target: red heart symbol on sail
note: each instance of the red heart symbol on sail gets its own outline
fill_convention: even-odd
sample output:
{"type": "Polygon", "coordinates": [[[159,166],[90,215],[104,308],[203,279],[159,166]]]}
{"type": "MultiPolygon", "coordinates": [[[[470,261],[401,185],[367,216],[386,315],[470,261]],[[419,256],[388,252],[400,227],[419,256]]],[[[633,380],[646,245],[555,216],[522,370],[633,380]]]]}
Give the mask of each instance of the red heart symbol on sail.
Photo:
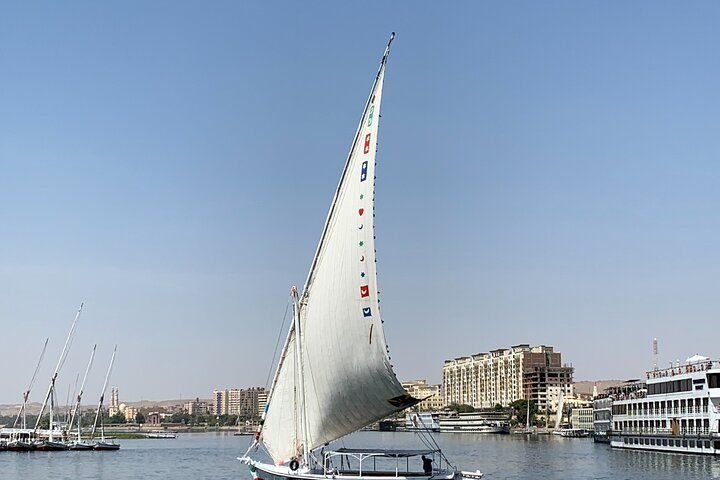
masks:
{"type": "Polygon", "coordinates": [[[364,208],[360,208],[358,211],[360,216],[362,216],[364,212],[364,208]]]}

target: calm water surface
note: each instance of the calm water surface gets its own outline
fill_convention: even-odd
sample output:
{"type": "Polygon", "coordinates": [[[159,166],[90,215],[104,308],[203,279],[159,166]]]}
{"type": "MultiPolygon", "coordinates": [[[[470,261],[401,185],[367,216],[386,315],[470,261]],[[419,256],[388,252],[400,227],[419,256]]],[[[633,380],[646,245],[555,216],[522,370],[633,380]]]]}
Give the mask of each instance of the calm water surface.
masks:
{"type": "MultiPolygon", "coordinates": [[[[481,469],[488,480],[499,479],[560,479],[661,480],[665,479],[697,480],[720,479],[720,458],[612,450],[608,446],[595,444],[589,439],[572,439],[550,436],[482,435],[465,434],[439,434],[435,437],[451,460],[462,469],[481,469]]],[[[218,433],[181,434],[175,439],[121,440],[122,449],[115,452],[0,452],[0,479],[38,480],[53,479],[83,480],[164,479],[180,480],[199,479],[229,479],[252,480],[247,468],[235,459],[245,451],[252,437],[218,433]]],[[[412,433],[398,433],[361,432],[346,438],[345,446],[394,446],[398,448],[422,448],[412,433]]]]}

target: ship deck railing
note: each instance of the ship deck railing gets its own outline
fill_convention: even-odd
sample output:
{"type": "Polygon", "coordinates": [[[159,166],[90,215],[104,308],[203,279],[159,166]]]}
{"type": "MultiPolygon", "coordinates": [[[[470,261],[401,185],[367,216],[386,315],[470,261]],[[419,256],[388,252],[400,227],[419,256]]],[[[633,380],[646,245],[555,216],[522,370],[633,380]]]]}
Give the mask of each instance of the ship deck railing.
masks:
{"type": "Polygon", "coordinates": [[[453,470],[452,466],[448,464],[440,450],[411,450],[365,449],[342,448],[331,451],[327,451],[322,454],[325,470],[335,476],[420,477],[427,477],[428,473],[423,472],[422,463],[418,457],[426,456],[433,460],[433,474],[446,473],[453,470]],[[411,458],[414,462],[411,468],[411,458]]]}
{"type": "Polygon", "coordinates": [[[672,377],[676,375],[699,372],[720,368],[720,361],[716,360],[706,360],[708,361],[703,361],[656,370],[646,372],[646,378],[649,379],[672,377]]]}
{"type": "Polygon", "coordinates": [[[698,406],[694,407],[660,409],[659,411],[642,409],[635,413],[630,410],[625,414],[616,414],[616,416],[645,417],[656,417],[665,418],[669,415],[692,415],[704,417],[709,415],[709,411],[707,406],[698,406]]]}
{"type": "Polygon", "coordinates": [[[627,428],[620,431],[613,429],[613,433],[625,435],[651,435],[674,436],[706,436],[710,435],[715,436],[720,436],[720,433],[716,432],[711,432],[709,428],[689,428],[681,429],[677,434],[673,434],[672,429],[668,428],[645,428],[640,427],[636,428],[627,428]]]}

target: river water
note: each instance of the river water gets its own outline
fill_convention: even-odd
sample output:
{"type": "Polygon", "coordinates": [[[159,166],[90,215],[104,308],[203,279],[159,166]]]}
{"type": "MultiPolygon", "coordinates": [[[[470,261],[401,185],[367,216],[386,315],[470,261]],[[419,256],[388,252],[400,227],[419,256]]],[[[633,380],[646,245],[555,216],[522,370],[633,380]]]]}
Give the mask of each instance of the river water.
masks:
{"type": "MultiPolygon", "coordinates": [[[[572,480],[598,479],[619,480],[697,480],[720,479],[720,458],[659,453],[614,450],[603,444],[594,444],[591,439],[576,439],[547,436],[450,434],[436,434],[435,438],[453,463],[462,469],[483,471],[487,480],[553,479],[572,480]]],[[[79,480],[169,479],[173,480],[208,479],[252,479],[246,466],[242,465],[235,459],[244,453],[251,440],[251,436],[236,436],[226,433],[181,434],[175,439],[120,440],[122,450],[110,452],[0,452],[0,480],[52,480],[56,479],[79,480]]],[[[344,446],[366,447],[422,448],[413,434],[396,432],[360,432],[345,439],[344,446]]]]}

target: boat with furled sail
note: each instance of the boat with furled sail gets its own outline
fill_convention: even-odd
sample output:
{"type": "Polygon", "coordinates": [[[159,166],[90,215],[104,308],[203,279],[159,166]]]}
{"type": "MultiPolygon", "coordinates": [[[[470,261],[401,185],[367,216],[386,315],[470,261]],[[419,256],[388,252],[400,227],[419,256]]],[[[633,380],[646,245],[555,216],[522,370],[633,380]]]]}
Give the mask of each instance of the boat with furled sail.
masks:
{"type": "Polygon", "coordinates": [[[240,461],[248,465],[255,480],[270,479],[318,480],[330,477],[352,480],[365,479],[480,479],[483,473],[458,471],[443,454],[430,435],[426,437],[426,448],[413,450],[330,448],[330,443],[375,422],[402,411],[420,401],[407,393],[397,379],[390,362],[379,310],[375,261],[374,212],[375,162],[380,106],[386,65],[394,32],[384,53],[343,170],[302,294],[292,287],[293,317],[273,380],[262,420],[252,444],[240,461]],[[275,463],[262,463],[249,455],[263,445],[275,463]],[[414,457],[413,465],[422,464],[422,470],[411,466],[410,461],[414,457]]]}
{"type": "Polygon", "coordinates": [[[100,398],[96,412],[95,420],[91,432],[91,438],[94,438],[98,423],[100,424],[100,440],[93,445],[93,450],[103,451],[108,450],[119,450],[121,446],[113,441],[109,441],[105,436],[103,413],[102,411],[104,399],[104,395],[106,391],[109,379],[115,359],[117,349],[117,345],[116,345],[113,352],[110,363],[103,386],[100,398]]]}
{"type": "Polygon", "coordinates": [[[94,443],[82,440],[81,421],[80,407],[84,390],[84,386],[89,372],[93,362],[97,345],[94,345],[91,354],[81,385],[71,416],[69,427],[70,431],[72,429],[76,418],[77,420],[77,431],[75,440],[69,444],[69,450],[92,450],[94,447],[94,443]]]}
{"type": "Polygon", "coordinates": [[[36,440],[34,444],[34,449],[42,451],[54,451],[67,450],[68,446],[66,442],[66,432],[63,428],[59,428],[54,421],[54,414],[56,402],[56,382],[58,374],[65,362],[74,334],[76,325],[83,309],[83,303],[81,303],[67,337],[59,359],[54,371],[45,399],[38,415],[33,433],[34,438],[39,438],[42,434],[44,438],[36,440]],[[47,432],[40,432],[39,428],[43,413],[49,403],[49,428],[47,432]]]}

